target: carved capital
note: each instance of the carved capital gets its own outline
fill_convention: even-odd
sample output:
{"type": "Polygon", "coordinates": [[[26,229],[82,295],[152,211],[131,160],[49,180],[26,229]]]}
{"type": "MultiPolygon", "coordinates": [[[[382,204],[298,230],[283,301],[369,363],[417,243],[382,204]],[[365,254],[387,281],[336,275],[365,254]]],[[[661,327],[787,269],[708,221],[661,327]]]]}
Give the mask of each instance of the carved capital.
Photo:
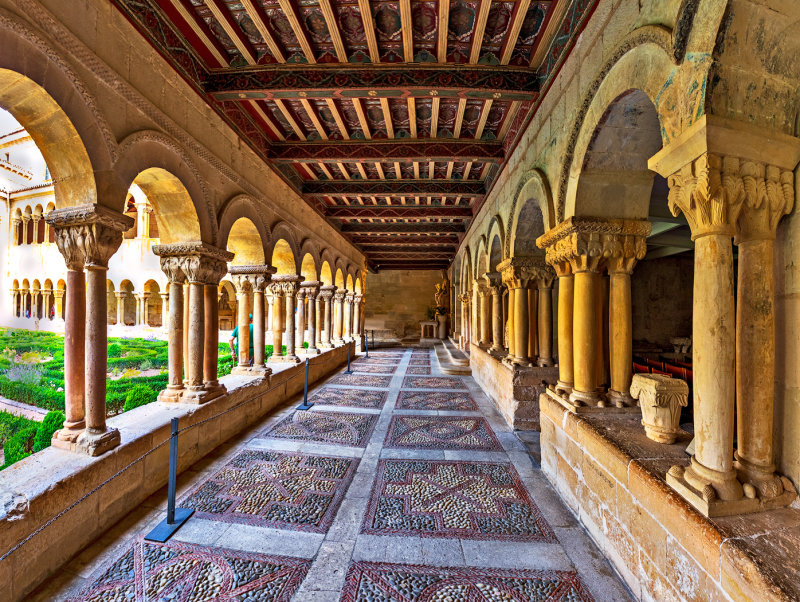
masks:
{"type": "Polygon", "coordinates": [[[488,292],[494,295],[500,295],[503,287],[502,279],[500,274],[496,272],[486,272],[482,277],[486,285],[488,292]]]}
{"type": "Polygon", "coordinates": [[[364,295],[362,294],[356,293],[354,296],[354,301],[357,305],[358,304],[362,303],[364,299],[364,295]]]}
{"type": "Polygon", "coordinates": [[[300,284],[301,289],[307,299],[314,300],[319,295],[321,283],[318,281],[305,281],[300,284]]]}
{"type": "Polygon", "coordinates": [[[463,305],[469,305],[471,301],[471,295],[468,293],[461,293],[463,294],[459,294],[459,299],[463,305]]]}
{"type": "Polygon", "coordinates": [[[744,203],[736,223],[735,240],[737,244],[751,240],[774,239],[778,223],[782,217],[792,211],[794,202],[794,174],[789,170],[752,161],[741,161],[740,170],[745,194],[744,203]]]}
{"type": "Polygon", "coordinates": [[[85,266],[106,268],[110,258],[120,246],[123,235],[134,223],[133,219],[108,208],[92,204],[52,210],[45,219],[54,229],[56,243],[65,260],[69,270],[80,270],[85,266]]]}
{"type": "Polygon", "coordinates": [[[651,224],[646,220],[621,219],[573,216],[549,231],[537,239],[537,246],[546,250],[546,263],[562,271],[568,269],[562,264],[569,263],[569,268],[572,272],[589,271],[599,271],[604,261],[611,257],[618,256],[630,257],[641,259],[646,253],[646,237],[650,234],[651,224]]]}
{"type": "Polygon", "coordinates": [[[338,290],[334,293],[333,297],[334,301],[338,303],[342,303],[347,295],[347,291],[345,290],[338,290]]]}
{"type": "Polygon", "coordinates": [[[669,191],[668,202],[671,212],[677,216],[678,212],[682,212],[690,225],[693,239],[705,235],[714,234],[733,235],[735,225],[746,195],[742,176],[740,159],[711,153],[704,153],[668,178],[669,191]]]}
{"type": "Polygon", "coordinates": [[[522,288],[528,288],[533,280],[537,278],[540,270],[545,269],[545,264],[544,257],[526,256],[517,256],[505,260],[497,266],[502,278],[502,282],[509,288],[513,289],[522,288]]]}
{"type": "Polygon", "coordinates": [[[290,296],[296,296],[302,277],[295,275],[277,275],[272,277],[269,287],[270,292],[274,295],[289,297],[290,296]]]}
{"type": "Polygon", "coordinates": [[[227,272],[227,262],[233,258],[233,254],[227,251],[199,241],[190,241],[178,243],[158,245],[152,247],[153,253],[160,257],[161,268],[171,283],[182,283],[187,280],[197,283],[217,285],[227,272]]]}
{"type": "Polygon", "coordinates": [[[250,289],[260,293],[264,291],[268,286],[272,278],[272,275],[277,271],[275,267],[264,264],[262,265],[234,266],[229,266],[228,270],[231,274],[238,292],[241,286],[245,286],[249,292],[250,289]]]}
{"type": "Polygon", "coordinates": [[[324,285],[320,287],[319,297],[321,301],[328,301],[332,298],[334,293],[336,290],[336,286],[332,285],[324,285]]]}

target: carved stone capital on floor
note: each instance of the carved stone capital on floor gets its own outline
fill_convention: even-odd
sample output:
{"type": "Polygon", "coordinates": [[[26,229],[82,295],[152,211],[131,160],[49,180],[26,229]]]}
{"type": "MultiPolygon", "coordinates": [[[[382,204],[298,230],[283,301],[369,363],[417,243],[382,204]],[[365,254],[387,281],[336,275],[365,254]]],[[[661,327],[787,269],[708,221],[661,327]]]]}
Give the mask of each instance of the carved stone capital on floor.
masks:
{"type": "Polygon", "coordinates": [[[272,265],[262,264],[264,265],[230,266],[227,269],[231,276],[237,291],[242,290],[241,287],[251,288],[257,292],[262,292],[268,288],[273,276],[277,270],[272,265]]]}
{"type": "Polygon", "coordinates": [[[95,204],[84,205],[51,210],[45,219],[54,230],[56,244],[70,270],[81,270],[85,266],[107,267],[108,261],[121,244],[124,232],[131,228],[134,223],[133,218],[95,204]]]}

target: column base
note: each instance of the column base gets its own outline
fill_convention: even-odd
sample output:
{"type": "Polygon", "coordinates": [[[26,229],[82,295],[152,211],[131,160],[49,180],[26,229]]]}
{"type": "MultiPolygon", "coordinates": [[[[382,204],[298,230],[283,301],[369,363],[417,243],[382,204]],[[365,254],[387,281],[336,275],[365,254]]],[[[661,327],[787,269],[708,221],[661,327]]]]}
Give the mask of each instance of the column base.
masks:
{"type": "Polygon", "coordinates": [[[334,346],[331,343],[327,342],[321,342],[319,346],[320,349],[330,349],[334,346]]]}
{"type": "Polygon", "coordinates": [[[342,339],[334,339],[332,342],[332,346],[336,347],[341,346],[345,344],[345,341],[342,339]]]}
{"type": "Polygon", "coordinates": [[[260,377],[266,379],[272,374],[272,370],[264,365],[256,365],[252,366],[237,366],[232,369],[231,374],[236,375],[260,377]]]}
{"type": "Polygon", "coordinates": [[[300,363],[300,359],[295,355],[290,355],[286,355],[276,356],[274,355],[270,357],[267,363],[272,364],[279,364],[283,363],[295,364],[300,363]]]}
{"type": "Polygon", "coordinates": [[[167,388],[158,393],[157,401],[168,403],[179,403],[184,390],[184,386],[167,385],[167,388]]]}
{"type": "Polygon", "coordinates": [[[184,389],[180,399],[181,403],[196,404],[203,404],[218,396],[211,393],[201,386],[199,387],[191,386],[184,389]]]}
{"type": "Polygon", "coordinates": [[[526,358],[519,357],[517,356],[509,355],[502,359],[503,364],[513,368],[516,367],[530,367],[534,365],[526,358]]]}
{"type": "Polygon", "coordinates": [[[501,346],[493,344],[487,350],[491,353],[498,353],[505,352],[505,349],[501,346]]]}
{"type": "Polygon", "coordinates": [[[82,452],[90,456],[98,456],[103,454],[120,445],[121,441],[120,433],[117,429],[107,428],[106,430],[97,432],[87,429],[77,438],[73,447],[74,451],[82,452]]]}
{"type": "MultiPolygon", "coordinates": [[[[783,478],[775,473],[775,465],[760,465],[744,460],[736,451],[734,466],[740,481],[744,484],[743,486],[746,490],[748,485],[754,486],[757,491],[760,498],[767,499],[772,499],[781,495],[786,489],[783,482],[783,478]]],[[[793,490],[792,486],[788,489],[793,490]]]]}
{"type": "Polygon", "coordinates": [[[310,347],[308,348],[298,352],[298,353],[302,353],[304,355],[319,355],[322,351],[318,348],[314,347],[314,348],[310,347]]]}
{"type": "Polygon", "coordinates": [[[628,393],[619,392],[612,389],[607,392],[607,397],[609,401],[619,408],[624,407],[634,407],[638,405],[638,401],[635,399],[628,393]]]}
{"type": "Polygon", "coordinates": [[[85,420],[80,420],[82,421],[67,424],[62,428],[55,432],[51,440],[51,445],[64,449],[71,449],[74,443],[83,432],[85,428],[85,420]]]}
{"type": "Polygon", "coordinates": [[[539,357],[537,360],[537,366],[542,367],[549,367],[555,365],[553,360],[552,358],[544,357],[539,357]]]}
{"type": "Polygon", "coordinates": [[[796,498],[796,494],[788,479],[781,479],[784,486],[788,483],[789,487],[779,496],[767,499],[758,497],[756,488],[751,485],[743,488],[736,477],[736,471],[721,473],[702,466],[692,456],[690,467],[676,466],[671,467],[666,476],[667,483],[689,503],[701,513],[710,518],[716,517],[765,511],[787,506],[796,498]],[[712,482],[706,477],[712,473],[723,478],[721,482],[712,482]],[[721,499],[720,494],[732,497],[728,499],[721,499]],[[738,491],[739,496],[735,497],[738,491]]]}
{"type": "Polygon", "coordinates": [[[558,380],[555,386],[554,390],[558,393],[564,394],[568,396],[572,393],[573,389],[573,383],[571,382],[567,383],[560,380],[558,380]]]}
{"type": "Polygon", "coordinates": [[[573,388],[569,396],[569,401],[574,403],[577,405],[585,405],[590,406],[603,407],[604,401],[597,390],[591,391],[580,391],[573,388]]]}

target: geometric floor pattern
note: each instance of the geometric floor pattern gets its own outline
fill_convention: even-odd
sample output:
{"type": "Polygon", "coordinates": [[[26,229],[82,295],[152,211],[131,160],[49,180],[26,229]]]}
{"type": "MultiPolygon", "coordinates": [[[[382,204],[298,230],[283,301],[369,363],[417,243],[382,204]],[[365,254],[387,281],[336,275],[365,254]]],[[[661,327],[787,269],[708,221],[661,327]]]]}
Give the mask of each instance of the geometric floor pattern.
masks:
{"type": "Polygon", "coordinates": [[[473,412],[478,410],[478,406],[472,397],[466,393],[457,393],[434,391],[430,392],[401,390],[395,407],[399,410],[445,410],[473,412]]]}
{"type": "Polygon", "coordinates": [[[382,408],[386,401],[389,391],[373,390],[345,389],[341,388],[323,387],[310,396],[309,401],[316,404],[373,409],[378,409],[382,408]]]}
{"type": "Polygon", "coordinates": [[[255,526],[279,528],[318,533],[326,533],[359,464],[359,459],[257,450],[244,450],[238,454],[220,470],[189,493],[179,505],[195,509],[194,517],[255,526]]]}
{"type": "Polygon", "coordinates": [[[403,388],[439,389],[468,390],[464,384],[461,379],[452,377],[419,377],[407,376],[403,382],[403,388]]]}
{"type": "Polygon", "coordinates": [[[381,364],[355,364],[351,367],[354,372],[375,374],[393,374],[396,370],[396,365],[383,363],[381,364]]]}
{"type": "Polygon", "coordinates": [[[408,366],[406,373],[410,375],[431,375],[431,369],[430,364],[426,366],[408,366]]]}
{"type": "Polygon", "coordinates": [[[322,412],[297,410],[265,432],[263,436],[267,437],[292,440],[344,445],[356,447],[365,447],[378,419],[378,415],[326,411],[322,412]]]}
{"type": "Polygon", "coordinates": [[[413,358],[409,360],[409,366],[429,366],[430,364],[430,359],[428,358],[413,358]]]}
{"type": "Polygon", "coordinates": [[[388,388],[391,381],[391,376],[364,375],[362,374],[339,374],[331,379],[327,384],[338,385],[344,385],[364,387],[388,388]]]}
{"type": "Polygon", "coordinates": [[[553,532],[525,490],[512,466],[506,463],[424,460],[389,460],[379,460],[375,482],[361,532],[376,535],[399,535],[516,541],[555,542],[553,532]]]}
{"type": "Polygon", "coordinates": [[[514,570],[467,568],[452,568],[369,562],[353,562],[348,571],[341,601],[379,600],[389,602],[409,602],[438,600],[518,602],[547,601],[591,602],[593,598],[584,589],[576,573],[565,571],[539,571],[519,569],[514,570]]]}
{"type": "Polygon", "coordinates": [[[246,552],[171,541],[167,543],[156,543],[137,538],[126,551],[107,568],[100,569],[90,579],[90,584],[77,595],[66,599],[72,602],[137,600],[144,602],[168,600],[182,601],[241,600],[255,600],[289,602],[307,573],[312,562],[303,559],[246,552]]]}
{"type": "Polygon", "coordinates": [[[407,416],[392,416],[384,447],[389,448],[407,448],[491,451],[502,451],[502,447],[485,419],[477,417],[407,416]]]}

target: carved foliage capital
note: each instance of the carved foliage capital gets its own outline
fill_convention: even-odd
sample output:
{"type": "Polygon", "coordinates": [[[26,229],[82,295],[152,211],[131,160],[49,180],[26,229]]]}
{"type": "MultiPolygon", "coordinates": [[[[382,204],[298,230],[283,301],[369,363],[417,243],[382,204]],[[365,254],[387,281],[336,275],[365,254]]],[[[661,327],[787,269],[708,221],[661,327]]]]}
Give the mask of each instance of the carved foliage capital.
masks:
{"type": "Polygon", "coordinates": [[[133,219],[110,209],[92,204],[52,210],[45,219],[54,229],[55,241],[69,269],[78,270],[85,266],[106,267],[110,258],[120,246],[124,231],[128,230],[134,223],[133,219]]]}
{"type": "Polygon", "coordinates": [[[338,303],[342,303],[347,295],[347,291],[345,290],[337,290],[333,295],[333,297],[334,301],[338,303]]]}
{"type": "Polygon", "coordinates": [[[794,175],[791,171],[782,169],[773,165],[767,165],[750,161],[742,161],[740,170],[745,194],[744,205],[737,220],[735,237],[737,243],[759,239],[771,239],[775,237],[777,225],[781,218],[792,211],[795,198],[794,175]]]}
{"type": "Polygon", "coordinates": [[[336,290],[336,286],[332,285],[324,285],[320,287],[319,296],[320,300],[327,301],[331,299],[333,295],[336,290]]]}
{"type": "Polygon", "coordinates": [[[688,405],[688,395],[689,391],[687,383],[682,380],[664,375],[654,375],[636,374],[633,378],[630,390],[631,396],[639,401],[640,406],[652,406],[665,407],[676,406],[684,407],[688,405]]]}
{"type": "Polygon", "coordinates": [[[503,287],[502,279],[500,274],[496,272],[486,272],[482,277],[487,287],[488,291],[494,294],[500,294],[503,287]]]}
{"type": "Polygon", "coordinates": [[[303,281],[300,286],[306,298],[313,300],[319,295],[321,283],[318,281],[303,281]]]}

